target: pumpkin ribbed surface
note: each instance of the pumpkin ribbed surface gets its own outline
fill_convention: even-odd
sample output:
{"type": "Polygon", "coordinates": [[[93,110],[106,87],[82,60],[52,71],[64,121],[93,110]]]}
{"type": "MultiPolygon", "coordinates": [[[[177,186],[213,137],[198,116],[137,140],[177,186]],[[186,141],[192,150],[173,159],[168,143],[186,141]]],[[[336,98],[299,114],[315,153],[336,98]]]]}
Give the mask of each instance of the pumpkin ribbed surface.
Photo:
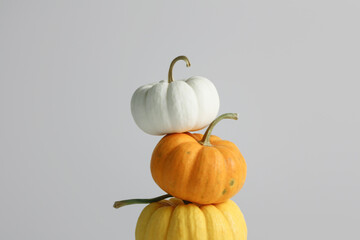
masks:
{"type": "Polygon", "coordinates": [[[223,140],[213,135],[209,138],[212,146],[205,146],[199,143],[203,135],[199,134],[181,133],[179,134],[170,134],[162,138],[153,151],[151,162],[151,172],[154,180],[163,190],[175,197],[200,204],[210,204],[223,202],[235,195],[242,187],[245,181],[246,175],[246,164],[244,158],[235,144],[229,141],[223,140]]]}
{"type": "Polygon", "coordinates": [[[154,135],[162,135],[170,133],[177,133],[200,130],[210,124],[215,118],[218,113],[219,107],[219,97],[216,89],[212,82],[204,77],[197,76],[184,80],[175,81],[170,83],[163,81],[145,85],[138,88],[134,93],[131,100],[131,110],[135,123],[145,132],[154,135]]]}
{"type": "Polygon", "coordinates": [[[168,200],[163,200],[159,202],[152,203],[145,207],[139,217],[136,228],[136,240],[224,240],[247,240],[247,227],[242,212],[234,202],[230,200],[220,204],[210,205],[206,205],[184,204],[182,200],[175,198],[168,200]]]}

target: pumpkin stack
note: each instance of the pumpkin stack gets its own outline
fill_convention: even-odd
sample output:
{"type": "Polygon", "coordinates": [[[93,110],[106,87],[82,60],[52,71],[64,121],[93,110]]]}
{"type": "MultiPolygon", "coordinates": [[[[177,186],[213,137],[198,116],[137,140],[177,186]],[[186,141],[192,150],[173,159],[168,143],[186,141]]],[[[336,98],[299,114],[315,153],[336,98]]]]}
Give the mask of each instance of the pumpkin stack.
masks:
{"type": "Polygon", "coordinates": [[[189,68],[190,63],[187,57],[179,56],[171,62],[167,81],[145,85],[136,90],[131,100],[131,111],[136,124],[145,132],[152,135],[165,135],[156,146],[151,156],[151,171],[154,181],[168,194],[150,199],[135,199],[116,201],[113,207],[118,208],[125,205],[140,203],[149,203],[139,216],[135,234],[136,240],[223,240],[247,240],[247,227],[242,213],[238,207],[230,198],[238,192],[244,184],[246,176],[246,162],[236,145],[211,134],[214,127],[218,122],[224,119],[237,119],[237,114],[227,113],[216,117],[219,109],[219,97],[216,89],[212,82],[205,78],[197,76],[185,80],[173,81],[172,70],[176,61],[184,60],[189,68]],[[190,133],[192,131],[200,130],[208,126],[204,134],[190,133]]]}

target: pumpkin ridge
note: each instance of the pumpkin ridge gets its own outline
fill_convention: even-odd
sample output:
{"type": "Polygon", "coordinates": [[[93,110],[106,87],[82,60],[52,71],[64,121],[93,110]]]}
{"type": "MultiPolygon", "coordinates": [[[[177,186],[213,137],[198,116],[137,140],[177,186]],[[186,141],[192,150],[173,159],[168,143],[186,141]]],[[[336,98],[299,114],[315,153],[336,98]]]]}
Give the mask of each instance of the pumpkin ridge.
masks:
{"type": "MultiPolygon", "coordinates": [[[[207,156],[211,153],[207,152],[208,151],[217,152],[211,154],[221,154],[218,149],[211,147],[210,147],[204,146],[206,147],[202,147],[197,156],[196,166],[193,169],[193,170],[192,174],[196,176],[206,175],[210,175],[209,171],[205,173],[199,172],[199,169],[211,170],[211,175],[213,175],[213,169],[219,169],[219,166],[214,166],[209,169],[208,164],[204,161],[208,160],[209,161],[216,161],[218,165],[221,160],[209,159],[211,157],[207,156]]],[[[205,200],[210,201],[207,199],[214,199],[210,202],[210,204],[218,201],[218,198],[214,191],[210,192],[209,191],[205,192],[210,188],[207,186],[211,185],[210,189],[214,189],[213,183],[214,185],[215,183],[213,182],[206,182],[206,185],[202,184],[200,184],[202,187],[196,191],[196,195],[201,195],[199,196],[206,195],[205,200]]],[[[197,178],[195,182],[201,182],[201,178],[197,178]]],[[[193,201],[196,202],[200,200],[202,201],[203,200],[197,198],[197,199],[193,201]]],[[[212,181],[213,177],[209,179],[212,181]]],[[[194,194],[193,192],[192,195],[194,194]]]]}
{"type": "MultiPolygon", "coordinates": [[[[190,141],[186,141],[188,142],[183,142],[178,145],[170,151],[169,151],[167,155],[164,159],[165,162],[168,162],[168,164],[160,164],[164,167],[163,168],[158,170],[158,171],[162,172],[160,179],[161,183],[166,182],[168,183],[168,179],[166,178],[171,178],[173,173],[172,172],[167,170],[166,167],[170,166],[173,167],[174,165],[177,166],[183,162],[183,158],[174,157],[172,157],[177,155],[180,153],[178,153],[180,149],[184,148],[184,145],[189,145],[193,143],[190,141]],[[171,161],[171,165],[170,163],[171,161]]],[[[163,190],[168,191],[173,195],[172,191],[168,189],[165,189],[163,190]]],[[[178,182],[174,183],[176,189],[176,187],[177,183],[178,182]]],[[[175,196],[173,197],[177,197],[179,196],[175,196]]],[[[169,188],[172,189],[173,187],[169,188]]]]}
{"type": "Polygon", "coordinates": [[[220,104],[220,100],[216,89],[213,83],[208,79],[204,77],[198,76],[193,76],[185,80],[185,81],[193,90],[196,94],[196,96],[198,107],[197,121],[191,131],[196,131],[204,128],[210,124],[216,117],[218,113],[220,104]]]}
{"type": "Polygon", "coordinates": [[[241,210],[234,201],[230,200],[229,200],[224,203],[214,205],[221,211],[222,211],[226,218],[229,219],[229,217],[232,221],[232,229],[235,235],[235,237],[240,237],[239,240],[246,240],[247,238],[247,228],[245,220],[243,214],[241,210]],[[233,213],[231,214],[228,213],[233,213]]]}
{"type": "MultiPolygon", "coordinates": [[[[177,225],[179,224],[179,220],[184,220],[180,217],[177,217],[180,215],[179,212],[181,213],[183,212],[180,212],[182,207],[186,207],[184,205],[183,206],[179,206],[175,207],[173,212],[172,213],[171,218],[169,220],[169,227],[168,231],[167,235],[167,239],[169,239],[169,233],[171,238],[170,239],[174,239],[173,237],[175,233],[174,230],[178,231],[177,232],[177,235],[181,234],[177,225]],[[169,230],[170,230],[172,231],[169,232],[169,230]]],[[[181,237],[183,237],[182,234],[181,237]]]]}
{"type": "Polygon", "coordinates": [[[211,135],[210,138],[210,143],[213,144],[217,142],[219,142],[226,141],[221,138],[215,135],[211,135]]]}
{"type": "MultiPolygon", "coordinates": [[[[165,88],[161,90],[165,91],[165,94],[160,94],[160,102],[165,106],[162,106],[166,111],[161,110],[159,114],[160,115],[162,116],[162,123],[165,124],[161,126],[160,129],[165,129],[160,133],[163,134],[172,130],[170,129],[173,129],[173,124],[170,119],[169,112],[169,105],[167,99],[169,87],[169,84],[165,82],[164,83],[161,88],[165,88]]],[[[155,125],[158,125],[156,122],[155,125]]]]}
{"type": "Polygon", "coordinates": [[[189,90],[191,87],[183,81],[175,81],[169,84],[168,91],[167,100],[172,107],[168,109],[169,113],[172,117],[172,126],[176,129],[178,133],[183,132],[190,130],[190,127],[186,127],[193,125],[196,120],[195,116],[198,114],[194,114],[195,107],[197,109],[197,105],[191,103],[197,98],[194,92],[189,90]],[[181,99],[184,102],[180,102],[181,99]]]}
{"type": "MultiPolygon", "coordinates": [[[[175,136],[178,135],[182,135],[179,133],[171,133],[173,134],[169,134],[163,137],[155,147],[152,154],[152,158],[156,157],[156,154],[161,154],[161,155],[160,159],[164,161],[165,161],[165,158],[173,149],[164,153],[163,149],[168,149],[173,147],[174,146],[178,146],[179,144],[179,143],[174,144],[172,139],[175,138],[179,138],[175,136]]],[[[193,140],[190,138],[183,142],[190,142],[193,140]]],[[[182,138],[181,140],[180,145],[183,141],[183,140],[182,138]]],[[[190,135],[189,137],[191,137],[190,135]]]]}
{"type": "MultiPolygon", "coordinates": [[[[231,172],[231,167],[229,167],[229,160],[226,158],[229,156],[226,156],[229,152],[232,155],[231,151],[227,152],[226,155],[224,153],[224,152],[220,150],[220,149],[215,146],[214,147],[221,155],[223,159],[223,165],[226,172],[225,177],[226,179],[230,175],[232,171],[231,172]]],[[[223,184],[222,189],[223,189],[222,193],[223,193],[220,199],[223,199],[224,197],[224,195],[228,195],[229,191],[229,187],[227,183],[229,181],[223,181],[223,184]]],[[[228,150],[225,148],[224,148],[224,149],[228,150]]]]}
{"type": "MultiPolygon", "coordinates": [[[[195,160],[193,167],[192,167],[190,172],[190,176],[196,176],[198,174],[196,174],[199,168],[199,155],[200,157],[202,153],[203,155],[204,148],[200,148],[196,155],[195,160]]],[[[195,183],[192,181],[191,180],[193,180],[192,177],[190,177],[190,181],[185,185],[190,187],[186,189],[191,189],[190,191],[188,190],[187,190],[185,194],[188,195],[193,195],[193,190],[195,185],[196,186],[196,181],[197,183],[198,179],[195,179],[195,183]]],[[[199,189],[197,192],[202,194],[204,192],[200,191],[203,189],[199,189]]],[[[194,202],[197,200],[193,200],[194,202]]],[[[190,200],[189,198],[188,200],[190,200]]]]}
{"type": "MultiPolygon", "coordinates": [[[[147,104],[151,104],[151,101],[147,98],[149,98],[149,92],[157,85],[155,84],[151,86],[146,92],[144,97],[145,103],[145,109],[147,118],[150,120],[150,126],[156,126],[156,124],[154,124],[152,115],[149,110],[152,108],[147,104]]],[[[158,130],[156,127],[156,132],[158,132],[158,130]]]]}
{"type": "Polygon", "coordinates": [[[169,113],[171,109],[169,108],[171,107],[169,103],[168,105],[168,103],[169,87],[169,85],[166,89],[166,93],[164,97],[164,101],[166,102],[166,110],[168,117],[168,119],[170,123],[169,125],[171,129],[173,129],[173,125],[172,121],[170,121],[169,113]]]}
{"type": "Polygon", "coordinates": [[[225,214],[218,206],[220,204],[215,204],[217,205],[214,205],[219,211],[223,216],[225,219],[228,225],[231,230],[232,234],[234,240],[236,239],[235,232],[233,230],[232,226],[229,221],[229,220],[225,214]]]}
{"type": "MultiPolygon", "coordinates": [[[[157,145],[154,150],[151,159],[151,172],[154,179],[158,184],[160,186],[162,186],[164,181],[163,179],[165,174],[163,174],[165,170],[164,169],[169,164],[167,164],[169,156],[175,151],[177,147],[184,143],[189,143],[193,141],[193,140],[190,136],[181,136],[184,134],[177,133],[173,133],[175,134],[170,134],[163,137],[157,145]],[[179,138],[179,136],[175,135],[180,135],[182,141],[179,143],[174,144],[172,139],[175,138],[179,138]],[[164,153],[163,149],[168,149],[171,148],[171,150],[169,151],[165,151],[164,153]],[[161,156],[158,155],[160,154],[161,156]]],[[[161,187],[162,189],[166,191],[165,189],[161,187]]]]}
{"type": "MultiPolygon", "coordinates": [[[[233,175],[239,174],[243,172],[245,168],[245,173],[240,175],[244,176],[244,178],[242,179],[237,179],[240,181],[237,181],[230,186],[231,194],[230,196],[228,195],[227,199],[231,198],[234,195],[241,189],[244,184],[246,176],[246,162],[241,159],[233,153],[229,147],[225,146],[221,146],[217,145],[219,146],[215,146],[221,153],[225,160],[225,164],[227,172],[226,176],[231,176],[230,179],[234,177],[233,175]],[[239,169],[239,171],[235,173],[234,169],[239,169]],[[231,156],[230,159],[225,159],[231,156]],[[221,152],[218,148],[222,149],[221,152]],[[226,151],[226,155],[224,154],[226,151]],[[235,193],[233,193],[234,191],[235,189],[235,193]]],[[[224,189],[229,189],[229,184],[228,186],[229,181],[225,181],[225,184],[224,189]]]]}
{"type": "MultiPolygon", "coordinates": [[[[222,151],[215,146],[212,147],[222,156],[222,161],[220,161],[223,166],[223,168],[226,172],[226,174],[222,174],[223,177],[224,175],[227,179],[228,177],[231,172],[229,169],[228,162],[226,159],[226,157],[222,151]]],[[[218,201],[222,201],[223,198],[224,200],[224,195],[229,192],[228,188],[227,181],[223,181],[224,186],[223,184],[221,188],[222,190],[223,188],[222,193],[223,193],[222,196],[221,196],[216,199],[217,203],[218,201]]],[[[226,197],[227,200],[230,197],[226,197]]],[[[229,152],[231,154],[232,154],[230,150],[229,152]]]]}
{"type": "MultiPolygon", "coordinates": [[[[182,181],[183,183],[181,187],[181,192],[185,192],[186,195],[188,195],[188,190],[186,189],[192,189],[192,187],[194,184],[194,182],[192,180],[192,173],[194,169],[194,166],[196,163],[198,156],[199,152],[203,149],[200,147],[195,145],[195,144],[191,142],[189,143],[188,144],[193,147],[191,147],[191,151],[192,155],[188,157],[188,159],[186,163],[188,166],[186,169],[186,178],[184,176],[182,181]],[[191,163],[191,167],[190,165],[191,163]]],[[[182,144],[183,148],[185,144],[182,144]]],[[[186,155],[188,151],[186,151],[185,155],[186,155]]],[[[183,157],[182,160],[183,162],[183,157]]]]}
{"type": "Polygon", "coordinates": [[[191,188],[191,187],[194,183],[190,180],[192,180],[192,175],[191,173],[193,169],[196,162],[198,152],[201,151],[201,148],[197,146],[192,142],[187,142],[179,145],[179,147],[176,151],[177,158],[176,156],[176,158],[180,164],[182,164],[186,165],[186,168],[181,167],[182,171],[181,180],[181,186],[176,186],[177,190],[181,192],[185,192],[187,196],[187,189],[191,188]],[[195,153],[194,154],[186,158],[183,157],[188,155],[188,152],[193,153],[195,153]],[[188,146],[188,148],[185,147],[188,146]]]}
{"type": "Polygon", "coordinates": [[[144,100],[145,112],[148,119],[150,114],[149,111],[149,107],[148,109],[147,102],[149,101],[147,101],[149,90],[150,89],[155,85],[151,85],[153,86],[149,87],[145,93],[144,100]]]}
{"type": "Polygon", "coordinates": [[[208,234],[208,224],[206,220],[206,217],[201,207],[202,206],[196,206],[200,209],[200,213],[201,211],[203,218],[204,216],[205,222],[204,220],[206,232],[207,236],[208,234]]]}
{"type": "MultiPolygon", "coordinates": [[[[149,219],[145,222],[146,224],[147,225],[143,226],[145,230],[145,234],[142,235],[145,236],[146,236],[147,229],[149,225],[150,220],[155,212],[160,208],[162,207],[161,204],[160,204],[156,202],[154,203],[152,203],[147,206],[150,206],[151,204],[155,204],[159,206],[152,212],[148,218],[149,219]]],[[[144,240],[146,238],[144,237],[140,240],[144,240]]],[[[141,213],[139,217],[140,218],[142,213],[141,213]]]]}
{"type": "Polygon", "coordinates": [[[167,239],[169,234],[170,224],[172,218],[175,210],[179,205],[175,205],[175,204],[170,206],[173,208],[171,213],[169,219],[166,231],[166,238],[165,240],[167,239]]]}
{"type": "MultiPolygon", "coordinates": [[[[219,220],[217,217],[223,216],[221,217],[225,218],[221,211],[212,204],[210,205],[206,205],[202,207],[201,208],[205,215],[208,228],[208,235],[213,236],[212,234],[216,234],[218,238],[220,233],[221,235],[220,239],[225,239],[225,237],[229,237],[224,235],[229,233],[225,230],[231,230],[230,226],[227,220],[226,224],[219,224],[218,226],[219,220]],[[219,232],[220,226],[221,226],[225,227],[221,229],[223,231],[219,232]],[[207,222],[209,219],[209,223],[207,222]],[[209,226],[209,224],[211,225],[213,226],[209,226]]],[[[226,238],[226,240],[233,240],[235,239],[230,239],[226,238]]],[[[232,232],[231,237],[234,236],[232,232]]]]}
{"type": "Polygon", "coordinates": [[[202,205],[204,206],[199,207],[205,218],[205,223],[207,235],[211,234],[210,233],[210,227],[208,221],[207,216],[204,211],[204,209],[206,206],[207,205],[202,205]]]}
{"type": "Polygon", "coordinates": [[[207,235],[206,226],[206,220],[205,216],[199,207],[195,204],[190,204],[186,205],[186,209],[188,213],[186,217],[188,233],[191,238],[190,240],[195,239],[208,239],[207,235]]]}
{"type": "MultiPolygon", "coordinates": [[[[196,154],[196,156],[194,158],[193,165],[189,174],[190,177],[189,178],[185,185],[186,185],[186,189],[191,189],[190,193],[188,190],[185,193],[185,195],[192,195],[192,190],[193,192],[194,185],[196,185],[197,184],[193,182],[192,176],[197,175],[195,174],[198,169],[197,164],[198,158],[199,160],[199,156],[204,150],[205,149],[200,147],[196,154]]],[[[197,191],[200,192],[200,190],[197,191]]]]}
{"type": "Polygon", "coordinates": [[[189,129],[193,130],[196,129],[197,126],[196,126],[198,123],[200,118],[199,113],[200,115],[200,109],[201,109],[199,97],[197,93],[193,87],[189,84],[188,84],[187,80],[183,81],[190,87],[193,92],[195,96],[196,101],[198,108],[198,110],[196,116],[196,121],[193,122],[195,123],[193,123],[191,128],[189,129]]]}
{"type": "MultiPolygon", "coordinates": [[[[173,128],[172,123],[170,120],[169,111],[169,105],[167,101],[168,91],[169,88],[167,83],[166,90],[164,91],[166,91],[165,95],[161,100],[164,104],[166,109],[168,110],[165,111],[161,111],[163,115],[163,120],[169,128],[170,129],[172,129],[173,128]]],[[[165,130],[168,131],[168,129],[165,130]]]]}
{"type": "MultiPolygon", "coordinates": [[[[162,206],[156,209],[151,215],[145,229],[145,239],[150,236],[153,236],[153,234],[149,234],[153,228],[154,227],[153,224],[149,224],[152,223],[153,223],[155,216],[156,215],[165,216],[161,214],[160,213],[167,209],[170,209],[171,211],[170,215],[168,219],[171,219],[172,214],[174,210],[174,207],[172,206],[168,206],[162,205],[162,206]]],[[[167,225],[166,226],[166,230],[162,232],[166,236],[167,236],[169,227],[169,221],[166,221],[167,225]]],[[[161,220],[163,220],[162,218],[161,220]]]]}
{"type": "Polygon", "coordinates": [[[233,142],[226,140],[221,139],[219,140],[215,140],[213,143],[214,146],[223,146],[228,148],[232,148],[236,147],[236,149],[240,151],[236,145],[236,144],[233,143],[233,142]]]}

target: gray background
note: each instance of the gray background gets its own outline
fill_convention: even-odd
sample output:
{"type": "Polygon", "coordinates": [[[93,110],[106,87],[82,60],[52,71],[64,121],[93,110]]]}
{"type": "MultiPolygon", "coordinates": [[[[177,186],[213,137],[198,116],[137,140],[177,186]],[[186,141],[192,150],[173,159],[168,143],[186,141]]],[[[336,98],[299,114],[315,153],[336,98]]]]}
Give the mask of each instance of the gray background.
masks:
{"type": "Polygon", "coordinates": [[[356,0],[270,0],[214,1],[17,1],[0,0],[0,239],[133,239],[137,217],[144,205],[132,206],[117,210],[111,207],[115,200],[139,197],[155,197],[163,193],[152,180],[149,167],[151,152],[161,137],[146,135],[135,124],[130,113],[130,98],[137,87],[166,78],[170,61],[175,57],[183,54],[189,57],[193,67],[187,68],[181,62],[174,68],[174,77],[178,79],[196,75],[206,76],[216,85],[221,99],[220,113],[239,112],[239,121],[226,120],[218,125],[213,134],[236,143],[248,163],[248,176],[244,188],[233,198],[243,211],[247,221],[250,239],[359,239],[359,161],[360,147],[359,81],[360,47],[359,21],[360,3],[356,0]]]}

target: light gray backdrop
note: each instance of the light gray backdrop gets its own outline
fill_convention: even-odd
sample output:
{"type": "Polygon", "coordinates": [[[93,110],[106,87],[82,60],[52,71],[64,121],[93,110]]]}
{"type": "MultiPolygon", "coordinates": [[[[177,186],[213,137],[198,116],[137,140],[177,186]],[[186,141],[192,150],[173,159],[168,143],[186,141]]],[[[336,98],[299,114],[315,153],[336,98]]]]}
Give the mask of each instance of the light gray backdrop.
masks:
{"type": "Polygon", "coordinates": [[[176,64],[173,75],[177,79],[198,75],[208,77],[217,87],[221,101],[220,113],[239,112],[239,121],[222,121],[213,133],[238,145],[248,163],[248,176],[244,188],[233,198],[243,211],[247,221],[250,240],[274,239],[278,240],[317,239],[359,239],[359,192],[360,116],[359,111],[360,49],[359,21],[360,3],[356,0],[291,0],[193,1],[73,1],[32,1],[0,0],[0,240],[44,239],[133,239],[137,217],[144,205],[132,206],[117,210],[111,207],[115,200],[138,197],[155,197],[163,193],[151,178],[149,164],[152,151],[160,137],[146,135],[135,124],[130,113],[130,101],[133,91],[141,85],[166,79],[170,61],[175,57],[183,54],[189,57],[193,67],[187,69],[183,63],[176,64]]]}

